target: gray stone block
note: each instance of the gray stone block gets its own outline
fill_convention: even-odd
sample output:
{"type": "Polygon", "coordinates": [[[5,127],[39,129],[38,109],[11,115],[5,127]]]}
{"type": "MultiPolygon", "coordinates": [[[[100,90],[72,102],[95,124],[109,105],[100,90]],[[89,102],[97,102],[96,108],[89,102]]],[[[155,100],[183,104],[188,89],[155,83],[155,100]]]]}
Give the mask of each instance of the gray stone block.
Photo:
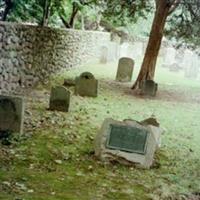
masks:
{"type": "Polygon", "coordinates": [[[108,61],[108,48],[106,46],[102,46],[104,47],[101,47],[100,53],[101,53],[100,59],[100,63],[102,64],[106,64],[108,61]]]}
{"type": "Polygon", "coordinates": [[[65,87],[61,86],[55,86],[57,87],[53,87],[51,90],[50,100],[49,105],[49,110],[55,111],[54,110],[58,111],[67,112],[68,112],[70,103],[70,91],[68,91],[65,87]]]}
{"type": "Polygon", "coordinates": [[[156,95],[158,88],[158,84],[156,83],[152,80],[146,80],[142,82],[141,89],[141,94],[147,96],[152,96],[152,97],[156,96],[156,95]]]}
{"type": "Polygon", "coordinates": [[[0,95],[0,135],[2,131],[3,132],[7,131],[13,133],[18,133],[22,134],[23,128],[24,110],[24,102],[23,98],[15,96],[8,96],[0,95]]]}
{"type": "Polygon", "coordinates": [[[122,59],[121,57],[119,61],[118,68],[116,78],[117,81],[126,82],[128,82],[132,80],[132,76],[134,68],[134,60],[130,58],[124,57],[122,59]]]}
{"type": "Polygon", "coordinates": [[[161,128],[154,126],[150,124],[143,125],[139,122],[132,120],[126,120],[122,122],[111,119],[106,119],[103,124],[100,130],[95,139],[95,154],[98,158],[104,162],[116,161],[123,164],[128,165],[132,165],[143,168],[147,168],[147,169],[151,167],[154,161],[154,155],[156,151],[160,146],[160,141],[162,130],[161,128]],[[119,127],[119,129],[113,131],[112,128],[113,125],[119,127]],[[111,132],[112,134],[112,142],[110,142],[111,132]]]}
{"type": "Polygon", "coordinates": [[[97,97],[98,93],[98,80],[96,80],[93,74],[89,72],[85,72],[80,75],[80,76],[76,78],[75,83],[76,83],[75,86],[75,93],[76,95],[92,97],[97,97]]]}

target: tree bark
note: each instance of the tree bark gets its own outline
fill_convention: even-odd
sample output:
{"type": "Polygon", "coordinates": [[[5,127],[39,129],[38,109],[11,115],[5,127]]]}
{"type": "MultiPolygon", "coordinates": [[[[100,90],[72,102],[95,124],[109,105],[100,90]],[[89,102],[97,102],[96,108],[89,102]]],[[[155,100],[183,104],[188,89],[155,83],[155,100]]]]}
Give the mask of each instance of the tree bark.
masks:
{"type": "Polygon", "coordinates": [[[13,6],[13,4],[12,0],[5,0],[5,7],[2,17],[1,21],[6,21],[8,15],[13,6]]]}
{"type": "Polygon", "coordinates": [[[73,28],[74,28],[74,25],[75,19],[79,10],[78,9],[75,3],[73,3],[73,7],[71,16],[69,22],[70,27],[73,28]]]}
{"type": "Polygon", "coordinates": [[[75,19],[79,10],[78,9],[75,3],[74,2],[72,12],[68,23],[67,19],[66,21],[64,18],[61,14],[59,16],[62,21],[62,22],[66,28],[74,28],[74,25],[75,19]]]}
{"type": "Polygon", "coordinates": [[[165,0],[159,0],[158,2],[157,0],[156,10],[152,26],[148,43],[147,47],[143,61],[139,74],[132,88],[133,89],[138,89],[141,87],[141,83],[145,80],[153,80],[154,78],[156,64],[159,51],[161,44],[161,42],[163,37],[164,29],[166,21],[171,5],[165,0]]]}
{"type": "Polygon", "coordinates": [[[48,24],[49,17],[50,13],[50,10],[51,0],[45,0],[43,10],[43,16],[41,25],[43,26],[47,26],[48,24]]]}
{"type": "Polygon", "coordinates": [[[81,30],[85,30],[85,17],[82,11],[81,13],[81,30]]]}

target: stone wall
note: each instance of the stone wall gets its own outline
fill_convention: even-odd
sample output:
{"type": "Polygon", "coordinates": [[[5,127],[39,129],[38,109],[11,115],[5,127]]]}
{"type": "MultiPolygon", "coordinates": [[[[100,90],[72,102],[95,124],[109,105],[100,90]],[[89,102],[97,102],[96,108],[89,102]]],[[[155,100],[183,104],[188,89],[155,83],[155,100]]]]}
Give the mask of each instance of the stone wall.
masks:
{"type": "Polygon", "coordinates": [[[39,81],[41,81],[48,77],[52,74],[64,69],[70,68],[75,66],[95,59],[99,59],[102,46],[110,41],[110,34],[104,32],[84,31],[60,29],[44,28],[36,26],[10,23],[0,23],[0,91],[9,93],[17,90],[17,88],[30,87],[39,81]]]}

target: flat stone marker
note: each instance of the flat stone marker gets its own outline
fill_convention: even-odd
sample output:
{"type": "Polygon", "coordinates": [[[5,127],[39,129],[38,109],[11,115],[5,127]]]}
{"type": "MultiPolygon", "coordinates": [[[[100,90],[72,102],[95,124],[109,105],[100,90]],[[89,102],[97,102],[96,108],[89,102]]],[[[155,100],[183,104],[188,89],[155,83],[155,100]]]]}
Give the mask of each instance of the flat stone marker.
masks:
{"type": "Polygon", "coordinates": [[[75,83],[76,81],[75,88],[75,93],[76,95],[92,97],[97,97],[98,93],[98,80],[96,80],[93,74],[89,72],[86,72],[82,73],[78,78],[77,76],[75,83]]]}
{"type": "Polygon", "coordinates": [[[152,120],[146,120],[142,122],[138,122],[133,120],[124,120],[123,122],[110,119],[106,119],[103,124],[100,130],[95,139],[95,154],[98,158],[104,162],[116,161],[123,164],[128,165],[132,165],[144,168],[150,168],[154,161],[154,155],[156,151],[160,146],[160,139],[162,131],[158,126],[151,125],[152,120]]]}
{"type": "Polygon", "coordinates": [[[156,83],[152,80],[145,80],[147,81],[143,81],[141,88],[141,93],[142,95],[155,97],[158,89],[158,84],[156,83]]]}
{"type": "Polygon", "coordinates": [[[124,82],[128,82],[132,80],[132,76],[134,67],[134,60],[130,58],[125,57],[121,57],[123,58],[120,58],[119,62],[118,67],[116,78],[117,81],[124,82]]]}
{"type": "Polygon", "coordinates": [[[0,95],[0,134],[4,132],[17,133],[18,133],[22,134],[23,128],[24,110],[24,102],[23,98],[15,96],[8,96],[0,95]]]}
{"type": "Polygon", "coordinates": [[[49,110],[55,111],[54,110],[58,111],[67,112],[68,112],[70,103],[70,91],[68,91],[65,87],[61,86],[56,86],[51,89],[50,101],[49,106],[49,110]]]}

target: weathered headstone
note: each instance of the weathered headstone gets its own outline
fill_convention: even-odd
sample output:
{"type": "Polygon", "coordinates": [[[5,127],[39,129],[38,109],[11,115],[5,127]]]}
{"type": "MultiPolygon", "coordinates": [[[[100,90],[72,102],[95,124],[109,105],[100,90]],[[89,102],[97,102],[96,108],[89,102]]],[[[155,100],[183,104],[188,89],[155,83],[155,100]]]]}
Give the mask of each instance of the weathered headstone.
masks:
{"type": "Polygon", "coordinates": [[[49,105],[49,110],[53,110],[65,112],[68,112],[70,103],[70,91],[68,91],[65,87],[61,86],[55,86],[57,87],[53,87],[51,90],[50,100],[49,105]]]}
{"type": "Polygon", "coordinates": [[[158,89],[158,84],[156,83],[152,80],[146,80],[142,82],[141,89],[141,94],[147,96],[152,96],[152,97],[156,96],[156,93],[158,89]]]}
{"type": "Polygon", "coordinates": [[[74,87],[75,85],[75,80],[73,79],[64,79],[64,81],[63,86],[68,87],[74,87]]]}
{"type": "Polygon", "coordinates": [[[182,69],[181,68],[178,63],[173,63],[175,64],[172,64],[169,68],[170,71],[173,72],[178,72],[182,69]]]}
{"type": "Polygon", "coordinates": [[[76,95],[92,97],[97,97],[98,93],[98,80],[96,80],[93,74],[89,72],[86,72],[82,73],[78,78],[77,76],[75,83],[76,81],[75,88],[75,93],[76,95]]]}
{"type": "Polygon", "coordinates": [[[100,59],[100,63],[102,64],[106,64],[108,61],[108,48],[105,46],[104,45],[101,49],[101,50],[100,54],[101,52],[100,59]]]}
{"type": "Polygon", "coordinates": [[[117,74],[116,79],[118,81],[124,82],[128,82],[131,81],[134,67],[134,63],[133,59],[125,57],[121,58],[120,58],[118,66],[117,74]]]}
{"type": "Polygon", "coordinates": [[[175,48],[171,47],[166,47],[165,49],[165,53],[163,59],[163,65],[164,67],[168,67],[172,65],[176,62],[175,60],[176,52],[175,48]]]}
{"type": "Polygon", "coordinates": [[[7,132],[12,133],[18,133],[22,134],[23,125],[24,111],[24,103],[23,98],[15,96],[8,96],[0,95],[0,136],[2,132],[3,133],[7,132]]]}
{"type": "Polygon", "coordinates": [[[149,168],[152,166],[154,159],[154,155],[156,151],[160,146],[160,139],[162,131],[158,126],[151,125],[153,123],[148,123],[148,119],[144,124],[133,120],[116,121],[112,119],[106,119],[103,124],[100,130],[95,139],[95,155],[99,158],[104,162],[116,161],[120,163],[128,165],[132,164],[139,167],[145,168],[149,168]]]}

